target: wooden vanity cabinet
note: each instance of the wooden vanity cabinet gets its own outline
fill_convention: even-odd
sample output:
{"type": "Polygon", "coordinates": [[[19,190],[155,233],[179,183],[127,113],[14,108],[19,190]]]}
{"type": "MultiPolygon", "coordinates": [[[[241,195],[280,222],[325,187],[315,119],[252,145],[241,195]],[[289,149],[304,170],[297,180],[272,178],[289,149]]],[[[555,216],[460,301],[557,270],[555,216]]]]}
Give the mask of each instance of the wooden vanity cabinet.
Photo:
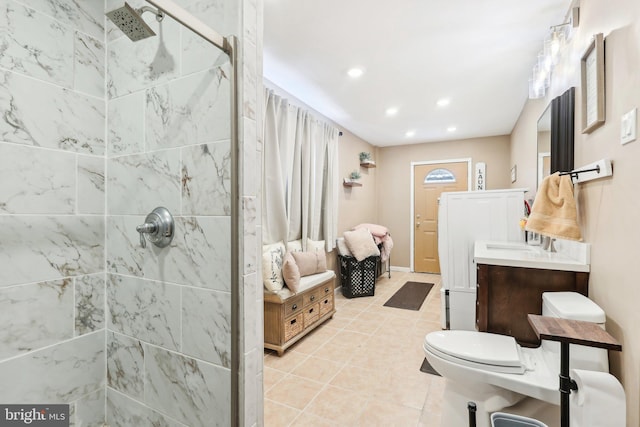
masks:
{"type": "Polygon", "coordinates": [[[477,264],[477,275],[476,325],[479,331],[514,336],[520,345],[531,347],[539,346],[540,342],[527,319],[528,314],[542,315],[542,293],[553,291],[573,291],[588,296],[588,272],[581,272],[550,270],[482,264],[477,264]]]}

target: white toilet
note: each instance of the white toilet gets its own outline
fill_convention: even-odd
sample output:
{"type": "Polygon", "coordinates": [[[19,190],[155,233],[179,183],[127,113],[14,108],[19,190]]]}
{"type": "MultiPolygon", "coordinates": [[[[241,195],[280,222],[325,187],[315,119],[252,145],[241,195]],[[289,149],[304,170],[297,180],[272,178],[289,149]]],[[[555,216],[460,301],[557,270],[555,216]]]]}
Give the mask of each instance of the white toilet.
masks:
{"type": "MultiPolygon", "coordinates": [[[[468,426],[467,402],[474,401],[477,406],[477,427],[490,427],[490,413],[497,411],[509,412],[538,419],[552,426],[560,424],[559,405],[560,399],[558,374],[560,370],[559,344],[544,340],[539,348],[528,348],[519,346],[513,337],[474,331],[447,330],[429,333],[425,338],[423,346],[427,361],[447,380],[444,393],[441,426],[468,426]]],[[[543,315],[598,323],[604,328],[605,312],[592,301],[580,294],[571,292],[549,292],[543,294],[543,315]]],[[[570,345],[570,369],[608,372],[608,355],[606,350],[582,346],[570,345]]],[[[615,424],[611,418],[611,427],[624,424],[615,424]]],[[[624,393],[621,400],[624,406],[624,393]]],[[[583,424],[588,427],[593,424],[583,424]]]]}

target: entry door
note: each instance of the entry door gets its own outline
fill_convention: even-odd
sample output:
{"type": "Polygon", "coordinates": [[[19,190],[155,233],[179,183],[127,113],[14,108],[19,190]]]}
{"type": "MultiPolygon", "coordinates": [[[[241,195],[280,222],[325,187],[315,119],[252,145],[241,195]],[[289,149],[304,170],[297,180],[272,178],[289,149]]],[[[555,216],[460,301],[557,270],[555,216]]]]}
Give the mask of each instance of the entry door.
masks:
{"type": "Polygon", "coordinates": [[[444,163],[414,166],[414,272],[440,273],[437,227],[438,222],[438,200],[442,192],[459,191],[468,191],[468,163],[463,161],[458,163],[444,163]]]}

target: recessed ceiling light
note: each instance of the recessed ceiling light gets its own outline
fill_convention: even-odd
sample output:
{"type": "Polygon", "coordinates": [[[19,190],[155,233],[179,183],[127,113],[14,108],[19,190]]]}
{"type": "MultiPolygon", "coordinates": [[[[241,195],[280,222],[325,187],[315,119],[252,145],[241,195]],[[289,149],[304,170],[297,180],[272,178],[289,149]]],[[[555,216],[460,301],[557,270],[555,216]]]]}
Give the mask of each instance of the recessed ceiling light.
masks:
{"type": "Polygon", "coordinates": [[[360,68],[352,68],[347,71],[347,73],[348,75],[353,78],[357,78],[363,75],[364,71],[360,68]]]}
{"type": "Polygon", "coordinates": [[[416,132],[415,130],[410,130],[406,132],[405,136],[407,137],[411,137],[415,136],[416,132]]]}
{"type": "Polygon", "coordinates": [[[451,126],[447,128],[447,131],[450,132],[454,132],[458,129],[454,126],[451,126]]]}
{"type": "Polygon", "coordinates": [[[397,114],[398,112],[398,108],[396,107],[391,107],[386,110],[386,115],[389,116],[393,116],[397,114]]]}
{"type": "Polygon", "coordinates": [[[450,104],[450,99],[448,98],[442,98],[437,101],[437,105],[440,107],[442,107],[446,106],[450,104]]]}

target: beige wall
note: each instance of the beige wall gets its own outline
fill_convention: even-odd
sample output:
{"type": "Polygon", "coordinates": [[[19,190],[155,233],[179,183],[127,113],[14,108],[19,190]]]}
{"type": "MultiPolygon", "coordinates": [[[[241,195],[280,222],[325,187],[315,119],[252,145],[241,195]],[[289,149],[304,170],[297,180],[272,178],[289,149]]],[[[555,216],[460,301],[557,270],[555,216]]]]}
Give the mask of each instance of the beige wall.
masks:
{"type": "Polygon", "coordinates": [[[357,170],[363,175],[360,180],[362,187],[341,187],[340,192],[338,231],[339,235],[357,225],[361,223],[378,223],[377,183],[377,177],[379,173],[379,168],[368,168],[360,167],[359,158],[359,153],[363,151],[370,152],[378,167],[376,148],[370,144],[347,131],[343,131],[339,146],[340,172],[343,178],[348,177],[352,171],[357,170]]]}
{"type": "Polygon", "coordinates": [[[535,100],[528,100],[525,104],[518,120],[511,135],[511,142],[510,161],[512,165],[517,165],[517,178],[516,182],[511,184],[511,188],[527,188],[530,190],[525,194],[526,198],[533,198],[535,194],[537,178],[537,121],[544,111],[547,104],[547,99],[537,99],[535,100]]]}
{"type": "Polygon", "coordinates": [[[510,178],[509,136],[492,137],[463,140],[379,148],[377,157],[378,169],[377,185],[378,195],[378,213],[379,223],[389,228],[394,242],[394,246],[391,257],[393,267],[410,267],[411,217],[411,163],[416,162],[468,158],[472,159],[472,170],[476,162],[486,162],[487,189],[507,188],[511,185],[510,178]]]}
{"type": "MultiPolygon", "coordinates": [[[[571,86],[576,86],[576,122],[575,161],[576,168],[603,158],[610,158],[614,165],[614,176],[581,184],[575,187],[581,225],[585,241],[591,243],[591,271],[589,287],[590,297],[607,312],[607,328],[622,344],[623,352],[610,352],[612,373],[622,381],[627,397],[627,426],[640,426],[640,334],[637,329],[640,322],[640,286],[637,281],[640,276],[639,249],[640,233],[637,221],[640,203],[637,197],[640,179],[640,140],[623,146],[620,143],[620,116],[640,104],[640,3],[636,0],[580,0],[580,25],[554,76],[551,91],[546,102],[571,86]],[[580,132],[582,128],[579,62],[593,34],[603,32],[605,39],[606,122],[602,127],[585,136],[580,132]]],[[[513,155],[522,155],[523,167],[526,160],[524,151],[531,151],[529,139],[535,127],[532,122],[536,115],[532,113],[530,118],[520,120],[513,134],[513,155]]],[[[527,168],[534,169],[535,165],[532,157],[527,168]]]]}

